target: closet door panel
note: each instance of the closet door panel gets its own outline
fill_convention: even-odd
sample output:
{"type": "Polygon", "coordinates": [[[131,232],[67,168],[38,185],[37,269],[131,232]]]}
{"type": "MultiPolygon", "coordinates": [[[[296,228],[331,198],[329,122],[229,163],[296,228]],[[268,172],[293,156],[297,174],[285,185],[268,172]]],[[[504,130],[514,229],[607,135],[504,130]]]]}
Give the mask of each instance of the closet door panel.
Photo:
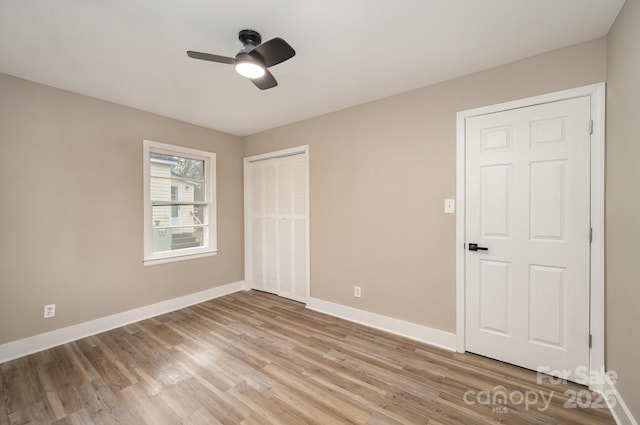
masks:
{"type": "Polygon", "coordinates": [[[305,300],[307,296],[307,261],[306,254],[307,250],[306,219],[306,170],[305,157],[301,155],[302,156],[292,157],[292,190],[291,192],[293,200],[293,242],[294,246],[292,259],[294,267],[294,298],[301,300],[305,300]]]}
{"type": "Polygon", "coordinates": [[[292,161],[292,176],[293,182],[292,186],[293,206],[293,214],[297,216],[305,216],[306,212],[306,192],[305,188],[306,184],[306,179],[305,160],[302,156],[299,158],[294,157],[292,161]]]}
{"type": "Polygon", "coordinates": [[[276,174],[277,170],[275,164],[265,160],[262,165],[263,169],[264,199],[264,215],[267,217],[275,217],[277,213],[276,206],[277,208],[277,187],[276,174]]]}
{"type": "Polygon", "coordinates": [[[277,266],[278,258],[277,210],[277,173],[276,164],[272,161],[264,161],[262,164],[263,169],[264,205],[264,213],[265,239],[263,256],[265,264],[265,283],[264,290],[268,292],[278,293],[278,270],[277,266]]]}
{"type": "Polygon", "coordinates": [[[294,247],[292,245],[292,220],[284,218],[279,220],[279,258],[279,295],[289,298],[291,298],[293,293],[292,276],[292,260],[291,262],[294,247]]]}
{"type": "Polygon", "coordinates": [[[255,289],[264,290],[265,284],[265,277],[264,268],[265,264],[264,257],[264,189],[263,164],[256,163],[251,166],[250,184],[251,182],[250,203],[251,212],[250,233],[251,246],[250,279],[251,287],[255,289]]]}
{"type": "Polygon", "coordinates": [[[278,293],[278,269],[277,265],[278,261],[278,243],[277,230],[276,226],[277,222],[274,217],[267,217],[265,221],[265,242],[264,247],[265,275],[265,283],[264,290],[268,292],[278,293]]]}
{"type": "Polygon", "coordinates": [[[294,219],[294,239],[293,259],[294,265],[294,296],[300,300],[305,300],[307,296],[307,269],[306,246],[306,223],[304,219],[294,219]]]}
{"type": "Polygon", "coordinates": [[[289,158],[278,158],[277,173],[277,182],[278,180],[277,188],[278,192],[277,199],[277,208],[279,217],[288,216],[292,215],[292,165],[289,158]]]}
{"type": "Polygon", "coordinates": [[[252,245],[248,262],[249,268],[251,287],[260,290],[277,294],[284,297],[305,302],[308,296],[307,257],[306,190],[306,159],[304,154],[264,160],[249,164],[249,177],[251,182],[250,205],[250,234],[248,238],[252,245]]]}
{"type": "Polygon", "coordinates": [[[265,275],[264,270],[265,266],[264,255],[264,225],[263,227],[264,220],[261,218],[252,218],[252,236],[251,240],[252,246],[252,258],[250,271],[251,273],[251,285],[253,289],[265,290],[265,275]]]}

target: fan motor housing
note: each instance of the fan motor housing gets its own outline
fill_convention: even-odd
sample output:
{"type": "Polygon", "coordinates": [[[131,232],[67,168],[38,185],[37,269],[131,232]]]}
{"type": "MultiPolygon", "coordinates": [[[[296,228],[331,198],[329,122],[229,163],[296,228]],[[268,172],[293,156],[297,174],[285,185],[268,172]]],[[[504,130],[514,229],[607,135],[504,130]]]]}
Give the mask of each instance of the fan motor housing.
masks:
{"type": "Polygon", "coordinates": [[[250,44],[254,46],[258,46],[262,42],[261,36],[258,32],[248,29],[239,31],[239,39],[243,45],[250,44]]]}

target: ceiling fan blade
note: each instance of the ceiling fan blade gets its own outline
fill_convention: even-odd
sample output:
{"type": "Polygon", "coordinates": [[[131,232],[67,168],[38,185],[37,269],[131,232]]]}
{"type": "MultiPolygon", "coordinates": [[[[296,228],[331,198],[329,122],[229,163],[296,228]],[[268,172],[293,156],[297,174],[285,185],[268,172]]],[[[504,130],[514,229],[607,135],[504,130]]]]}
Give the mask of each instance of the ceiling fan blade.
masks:
{"type": "Polygon", "coordinates": [[[272,88],[278,85],[277,81],[271,73],[266,69],[264,76],[251,80],[259,89],[263,90],[272,88]]]}
{"type": "Polygon", "coordinates": [[[187,55],[192,58],[197,59],[216,62],[228,64],[234,64],[235,60],[234,58],[222,56],[206,53],[191,51],[187,51],[187,55]]]}
{"type": "Polygon", "coordinates": [[[252,56],[257,57],[264,63],[265,67],[270,67],[280,63],[289,59],[296,54],[295,50],[284,40],[281,38],[275,38],[261,44],[248,53],[252,56]]]}

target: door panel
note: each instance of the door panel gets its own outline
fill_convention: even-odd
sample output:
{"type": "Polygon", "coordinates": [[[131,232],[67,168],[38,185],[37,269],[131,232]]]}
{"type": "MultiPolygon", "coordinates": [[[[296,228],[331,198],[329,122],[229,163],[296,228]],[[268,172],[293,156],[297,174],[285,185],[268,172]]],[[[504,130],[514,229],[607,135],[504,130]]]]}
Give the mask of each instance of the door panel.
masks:
{"type": "Polygon", "coordinates": [[[565,178],[567,162],[563,160],[556,160],[552,161],[544,161],[531,164],[530,169],[531,192],[529,197],[531,229],[530,235],[532,240],[544,241],[545,240],[566,241],[566,203],[567,191],[565,178]]]}
{"type": "Polygon", "coordinates": [[[277,233],[277,220],[272,216],[264,219],[265,229],[264,259],[265,265],[265,284],[263,290],[269,292],[277,294],[279,290],[278,261],[278,251],[279,249],[277,233]]]}
{"type": "Polygon", "coordinates": [[[501,237],[506,238],[510,237],[511,219],[511,165],[494,165],[481,167],[480,205],[481,225],[481,235],[484,237],[501,237]]]}
{"type": "Polygon", "coordinates": [[[282,218],[279,222],[279,232],[278,241],[279,245],[278,252],[278,260],[279,276],[277,292],[280,295],[289,298],[293,296],[292,256],[294,247],[292,243],[292,224],[291,220],[282,218]]]}
{"type": "Polygon", "coordinates": [[[248,229],[248,239],[252,244],[248,261],[248,278],[251,288],[273,293],[288,298],[304,302],[307,298],[308,279],[307,270],[306,176],[306,157],[302,154],[253,162],[248,164],[250,186],[249,191],[251,225],[248,229]]]}
{"type": "Polygon", "coordinates": [[[530,265],[529,290],[530,303],[529,316],[529,337],[531,342],[552,345],[556,347],[564,347],[564,332],[563,319],[567,313],[565,309],[565,268],[530,265]]]}
{"type": "Polygon", "coordinates": [[[250,201],[250,205],[252,213],[251,218],[251,234],[249,235],[251,243],[251,256],[252,260],[250,269],[252,285],[253,289],[265,290],[265,263],[263,254],[265,250],[264,243],[264,234],[265,230],[264,221],[264,176],[262,163],[257,163],[252,165],[250,180],[251,184],[250,201]]]}
{"type": "Polygon", "coordinates": [[[294,263],[294,291],[298,300],[305,298],[306,300],[307,292],[307,263],[306,246],[307,242],[306,229],[306,222],[304,218],[298,218],[294,220],[294,234],[293,238],[294,244],[294,255],[293,259],[294,263]]]}
{"type": "Polygon", "coordinates": [[[480,289],[480,329],[484,331],[495,332],[508,336],[509,334],[509,298],[510,264],[505,262],[481,260],[480,265],[481,268],[479,285],[480,289]]]}
{"type": "Polygon", "coordinates": [[[252,286],[254,289],[265,290],[265,275],[264,270],[265,266],[264,261],[264,237],[263,239],[264,231],[264,219],[260,218],[252,218],[252,236],[251,241],[252,257],[251,270],[250,268],[252,286]]]}
{"type": "Polygon", "coordinates": [[[476,243],[488,251],[465,251],[466,279],[466,350],[533,369],[544,367],[554,370],[567,370],[574,372],[578,366],[589,366],[589,307],[590,151],[590,97],[578,98],[468,118],[465,123],[466,139],[466,210],[465,223],[466,243],[476,243]]]}

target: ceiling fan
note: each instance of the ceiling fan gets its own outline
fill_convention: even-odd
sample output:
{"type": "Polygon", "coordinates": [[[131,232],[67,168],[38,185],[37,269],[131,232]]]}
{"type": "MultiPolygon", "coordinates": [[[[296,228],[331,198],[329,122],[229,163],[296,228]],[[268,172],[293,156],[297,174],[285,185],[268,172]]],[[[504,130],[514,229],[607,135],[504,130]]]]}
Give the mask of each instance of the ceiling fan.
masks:
{"type": "Polygon", "coordinates": [[[234,65],[237,72],[241,75],[252,80],[253,83],[261,90],[272,88],[278,85],[277,81],[267,68],[276,65],[289,59],[295,55],[295,51],[286,41],[281,38],[274,38],[266,42],[261,44],[262,39],[260,34],[252,30],[247,29],[239,31],[239,39],[244,45],[235,58],[206,53],[191,51],[187,51],[187,55],[191,58],[221,63],[234,65]]]}

